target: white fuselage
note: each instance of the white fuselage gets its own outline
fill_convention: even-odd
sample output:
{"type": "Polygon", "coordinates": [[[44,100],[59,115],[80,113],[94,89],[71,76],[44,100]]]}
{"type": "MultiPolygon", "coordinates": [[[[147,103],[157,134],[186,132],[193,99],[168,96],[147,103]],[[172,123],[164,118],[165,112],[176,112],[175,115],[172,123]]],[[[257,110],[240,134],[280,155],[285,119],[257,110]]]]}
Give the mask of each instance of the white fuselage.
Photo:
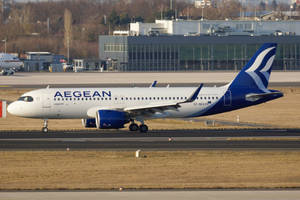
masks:
{"type": "MultiPolygon", "coordinates": [[[[9,112],[15,115],[23,117],[49,119],[58,119],[91,118],[95,117],[94,114],[98,109],[107,109],[122,110],[126,108],[141,106],[161,105],[183,101],[189,97],[195,90],[195,87],[187,87],[167,88],[155,87],[153,88],[55,88],[39,89],[23,94],[22,97],[30,96],[33,100],[28,102],[26,101],[16,101],[9,106],[9,112]]],[[[148,117],[143,115],[143,119],[152,118],[172,118],[187,117],[195,113],[200,113],[213,105],[219,101],[226,91],[228,87],[224,86],[222,87],[210,87],[202,88],[195,101],[194,102],[182,104],[178,109],[165,110],[164,112],[159,111],[148,117]]]]}

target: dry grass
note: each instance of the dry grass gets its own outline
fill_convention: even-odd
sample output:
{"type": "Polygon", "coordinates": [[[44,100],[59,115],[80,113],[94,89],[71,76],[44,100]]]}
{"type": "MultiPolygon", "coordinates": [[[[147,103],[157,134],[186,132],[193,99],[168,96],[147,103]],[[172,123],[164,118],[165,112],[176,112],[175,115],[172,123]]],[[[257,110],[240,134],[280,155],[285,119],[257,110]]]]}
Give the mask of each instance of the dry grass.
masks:
{"type": "MultiPolygon", "coordinates": [[[[300,88],[291,88],[275,88],[284,92],[285,96],[282,98],[256,106],[221,114],[205,117],[206,119],[215,120],[222,120],[235,122],[238,115],[241,122],[260,124],[267,124],[274,127],[291,128],[300,128],[300,106],[300,88]]],[[[31,119],[21,118],[9,115],[6,119],[0,119],[0,130],[40,130],[42,126],[42,120],[38,119],[31,119]]],[[[207,128],[211,128],[204,125],[204,122],[189,122],[180,120],[168,119],[161,119],[159,120],[153,120],[147,121],[147,123],[151,129],[186,129],[207,128]]],[[[70,130],[75,129],[83,129],[81,121],[77,119],[78,120],[49,120],[49,128],[53,130],[61,130],[66,129],[70,130]]],[[[18,89],[6,88],[4,89],[0,89],[0,99],[12,101],[16,100],[20,95],[32,89],[18,89]]],[[[216,124],[218,125],[212,128],[237,128],[232,126],[216,124]]]]}
{"type": "Polygon", "coordinates": [[[0,189],[112,189],[121,187],[128,188],[285,188],[300,187],[300,151],[288,151],[284,152],[272,151],[203,151],[163,152],[142,152],[147,157],[138,159],[134,157],[134,152],[102,152],[92,151],[46,152],[42,151],[24,152],[1,151],[0,154],[0,189]]]}

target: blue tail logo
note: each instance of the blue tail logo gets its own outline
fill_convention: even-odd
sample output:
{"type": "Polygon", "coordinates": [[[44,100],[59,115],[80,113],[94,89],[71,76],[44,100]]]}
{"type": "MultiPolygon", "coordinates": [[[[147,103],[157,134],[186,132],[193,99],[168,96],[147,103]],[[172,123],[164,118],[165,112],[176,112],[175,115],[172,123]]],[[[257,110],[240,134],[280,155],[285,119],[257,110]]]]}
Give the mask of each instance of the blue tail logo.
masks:
{"type": "Polygon", "coordinates": [[[277,44],[275,43],[266,43],[260,48],[246,65],[232,82],[230,86],[230,88],[253,88],[258,89],[264,92],[269,92],[267,88],[268,86],[269,78],[271,73],[273,61],[274,61],[276,52],[277,44]]]}

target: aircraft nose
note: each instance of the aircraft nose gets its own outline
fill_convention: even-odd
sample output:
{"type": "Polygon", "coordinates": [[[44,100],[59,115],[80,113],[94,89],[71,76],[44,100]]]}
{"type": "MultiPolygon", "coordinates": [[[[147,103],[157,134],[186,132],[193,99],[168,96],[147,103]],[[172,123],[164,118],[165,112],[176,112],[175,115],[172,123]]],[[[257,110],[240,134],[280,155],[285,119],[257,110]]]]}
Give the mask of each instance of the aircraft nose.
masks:
{"type": "Polygon", "coordinates": [[[8,113],[12,114],[13,115],[18,115],[17,106],[15,102],[11,103],[10,103],[7,108],[8,113]]]}

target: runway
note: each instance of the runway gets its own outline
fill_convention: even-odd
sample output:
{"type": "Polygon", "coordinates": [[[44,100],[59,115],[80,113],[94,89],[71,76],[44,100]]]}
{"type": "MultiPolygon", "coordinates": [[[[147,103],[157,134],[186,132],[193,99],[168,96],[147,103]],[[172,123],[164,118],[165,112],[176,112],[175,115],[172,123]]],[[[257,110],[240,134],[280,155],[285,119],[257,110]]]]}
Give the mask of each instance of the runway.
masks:
{"type": "MultiPolygon", "coordinates": [[[[1,76],[0,83],[0,89],[11,88],[41,88],[50,85],[50,87],[66,87],[70,86],[75,87],[118,87],[122,85],[125,87],[137,87],[144,86],[149,87],[154,80],[158,81],[158,86],[165,86],[170,84],[170,87],[183,86],[196,86],[203,82],[206,86],[223,85],[230,82],[237,75],[238,71],[224,71],[202,72],[194,71],[196,72],[127,72],[129,73],[123,72],[119,73],[113,72],[109,72],[101,73],[97,72],[75,73],[67,72],[69,73],[51,73],[43,72],[39,73],[23,72],[19,72],[12,76],[1,76]]],[[[277,71],[273,71],[270,80],[270,86],[273,87],[295,86],[296,87],[300,85],[300,71],[289,71],[285,72],[277,71]]]]}
{"type": "Polygon", "coordinates": [[[231,130],[161,130],[151,131],[146,134],[138,133],[134,133],[127,131],[54,131],[46,134],[39,132],[0,132],[0,149],[5,150],[11,150],[15,149],[26,150],[63,150],[68,149],[85,150],[89,149],[106,150],[134,150],[138,149],[159,150],[187,150],[210,149],[293,149],[300,150],[300,129],[247,129],[241,130],[233,129],[231,130]]]}
{"type": "Polygon", "coordinates": [[[86,199],[93,200],[104,199],[108,200],[125,199],[137,200],[144,199],[142,200],[162,199],[183,200],[181,199],[192,200],[204,199],[213,200],[219,199],[226,200],[241,200],[239,199],[248,200],[258,199],[263,200],[280,200],[284,199],[295,200],[299,199],[300,191],[298,190],[258,190],[250,191],[228,190],[220,190],[186,191],[153,191],[126,191],[122,192],[106,191],[67,191],[53,192],[49,191],[45,192],[38,191],[30,192],[32,191],[20,192],[0,192],[0,198],[7,199],[12,199],[25,200],[29,199],[33,200],[37,199],[60,200],[60,199],[67,200],[77,200],[86,199]]]}

